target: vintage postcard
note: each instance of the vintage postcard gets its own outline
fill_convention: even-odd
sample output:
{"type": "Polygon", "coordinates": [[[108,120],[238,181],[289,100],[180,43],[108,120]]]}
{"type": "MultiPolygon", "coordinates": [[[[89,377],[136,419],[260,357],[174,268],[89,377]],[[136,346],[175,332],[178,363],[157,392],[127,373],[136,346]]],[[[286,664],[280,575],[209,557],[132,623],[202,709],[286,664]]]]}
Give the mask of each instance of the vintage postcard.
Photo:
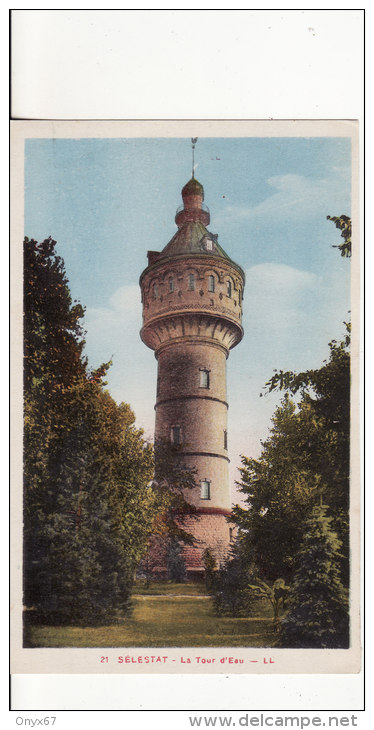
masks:
{"type": "Polygon", "coordinates": [[[360,418],[359,414],[360,256],[358,181],[358,124],[352,121],[263,121],[97,122],[12,122],[12,616],[12,669],[13,673],[338,674],[360,672],[360,418]]]}

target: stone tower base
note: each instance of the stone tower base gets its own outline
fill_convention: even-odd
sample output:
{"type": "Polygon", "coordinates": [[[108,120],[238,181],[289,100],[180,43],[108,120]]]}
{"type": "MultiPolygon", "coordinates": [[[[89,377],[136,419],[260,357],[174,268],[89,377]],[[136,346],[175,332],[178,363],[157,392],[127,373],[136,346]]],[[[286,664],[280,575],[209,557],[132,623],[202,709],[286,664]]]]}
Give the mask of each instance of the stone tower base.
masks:
{"type": "MultiPolygon", "coordinates": [[[[185,579],[198,581],[204,578],[204,565],[203,556],[204,550],[209,549],[216,562],[217,569],[222,566],[229,555],[235,529],[234,524],[228,521],[229,512],[225,513],[213,509],[207,510],[202,513],[185,518],[182,526],[185,531],[193,534],[195,539],[195,546],[183,545],[180,551],[180,558],[185,567],[185,579]]],[[[151,540],[150,547],[146,557],[142,562],[141,568],[145,566],[148,573],[152,574],[152,580],[166,580],[170,578],[168,565],[169,561],[169,548],[170,544],[168,538],[164,536],[154,536],[151,540]]]]}
{"type": "Polygon", "coordinates": [[[230,538],[233,534],[234,525],[226,521],[229,514],[223,514],[219,512],[207,512],[200,515],[196,518],[186,518],[184,525],[184,529],[194,535],[196,542],[196,546],[184,546],[182,549],[182,555],[186,565],[187,577],[191,579],[197,579],[204,574],[204,567],[203,556],[204,550],[208,548],[216,561],[218,569],[224,563],[228,556],[230,549],[230,538]]]}

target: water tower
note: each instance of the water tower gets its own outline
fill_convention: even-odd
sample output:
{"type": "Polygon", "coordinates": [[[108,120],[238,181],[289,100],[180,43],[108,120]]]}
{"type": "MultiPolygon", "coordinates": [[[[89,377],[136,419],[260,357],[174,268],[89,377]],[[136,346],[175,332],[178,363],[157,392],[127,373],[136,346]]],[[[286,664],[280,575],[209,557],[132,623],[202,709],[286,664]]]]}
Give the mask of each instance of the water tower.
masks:
{"type": "Polygon", "coordinates": [[[140,336],[146,345],[154,350],[158,365],[155,430],[155,440],[161,439],[179,446],[180,457],[188,468],[195,468],[197,487],[187,491],[185,497],[197,509],[197,519],[187,520],[183,527],[193,533],[196,539],[196,547],[183,547],[183,554],[189,578],[203,571],[202,554],[205,548],[209,548],[219,564],[227,556],[233,532],[228,519],[231,509],[228,448],[226,376],[226,363],[230,350],[240,342],[243,336],[242,319],[242,305],[245,276],[241,268],[229,258],[218,242],[218,236],[209,232],[210,214],[204,202],[204,188],[193,176],[182,189],[183,204],[177,209],[175,221],[179,229],[161,252],[149,251],[147,267],[140,276],[143,310],[143,325],[140,336]]]}

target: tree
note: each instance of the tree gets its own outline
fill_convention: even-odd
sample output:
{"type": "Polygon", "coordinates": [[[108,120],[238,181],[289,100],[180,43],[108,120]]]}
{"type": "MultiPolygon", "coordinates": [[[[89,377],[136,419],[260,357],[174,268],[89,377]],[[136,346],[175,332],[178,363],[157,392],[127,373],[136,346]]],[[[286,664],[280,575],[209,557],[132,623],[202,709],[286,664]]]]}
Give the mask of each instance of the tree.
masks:
{"type": "Polygon", "coordinates": [[[55,253],[56,242],[49,238],[41,243],[25,238],[24,245],[24,409],[25,483],[29,491],[38,487],[47,477],[50,453],[58,434],[58,427],[53,421],[58,411],[66,389],[85,374],[88,362],[81,356],[84,346],[83,331],[79,321],[85,312],[79,303],[72,303],[63,262],[55,253]]]}
{"type": "Polygon", "coordinates": [[[26,237],[24,241],[24,380],[26,392],[34,387],[43,385],[46,392],[55,393],[64,385],[70,384],[72,378],[84,374],[88,362],[82,355],[84,345],[83,332],[80,321],[84,314],[84,308],[77,302],[72,302],[63,261],[55,252],[56,242],[49,238],[40,243],[26,237]]]}
{"type": "Polygon", "coordinates": [[[338,245],[332,245],[339,249],[342,257],[350,258],[352,254],[352,244],[351,237],[352,233],[351,218],[345,215],[337,216],[332,216],[328,215],[326,219],[333,221],[337,229],[341,230],[341,235],[344,242],[338,245]]]}
{"type": "Polygon", "coordinates": [[[288,614],[281,622],[280,644],[285,647],[320,648],[347,648],[349,644],[349,621],[347,591],[342,585],[337,559],[342,544],[331,527],[332,518],[327,515],[327,506],[316,506],[304,526],[304,537],[297,558],[297,567],[291,588],[288,614]]]}
{"type": "Polygon", "coordinates": [[[245,496],[246,507],[236,506],[233,510],[233,519],[240,529],[241,539],[239,543],[239,551],[257,566],[255,573],[260,579],[272,582],[280,577],[287,581],[291,579],[294,568],[294,559],[302,538],[302,522],[318,498],[321,482],[313,467],[314,454],[308,445],[311,441],[315,430],[315,423],[308,408],[298,410],[287,394],[281,405],[276,409],[268,439],[262,443],[262,452],[259,459],[242,457],[241,480],[237,485],[245,496]]]}
{"type": "Polygon", "coordinates": [[[34,567],[29,582],[28,596],[46,620],[62,622],[108,620],[118,608],[125,612],[129,606],[134,570],[145,549],[157,506],[156,494],[147,486],[153,473],[153,453],[151,447],[144,442],[141,431],[134,427],[134,417],[129,407],[123,404],[119,407],[98,383],[87,380],[66,393],[64,407],[59,412],[54,425],[59,426],[59,435],[50,451],[47,477],[38,490],[27,491],[25,515],[27,541],[26,563],[34,567]],[[36,497],[39,502],[39,510],[35,511],[36,497]]]}
{"type": "MultiPolygon", "coordinates": [[[[245,497],[245,507],[235,506],[232,517],[240,529],[239,556],[244,574],[251,559],[255,566],[254,575],[260,578],[264,591],[266,583],[279,579],[292,582],[298,563],[298,554],[304,538],[305,524],[317,504],[322,500],[329,505],[331,526],[341,542],[341,548],[334,553],[335,569],[339,570],[343,586],[349,586],[349,479],[350,427],[350,325],[346,323],[347,333],[341,342],[333,340],[329,343],[330,355],[321,367],[298,373],[277,369],[265,385],[266,396],[273,391],[283,391],[285,395],[281,404],[275,411],[269,436],[262,444],[262,451],[259,459],[242,458],[241,479],[238,485],[245,497]]],[[[339,247],[343,256],[350,256],[351,224],[347,216],[332,219],[340,229],[345,243],[339,247]]]]}
{"type": "Polygon", "coordinates": [[[350,442],[350,324],[345,322],[347,333],[341,342],[333,340],[329,343],[330,351],[329,359],[319,368],[299,373],[276,371],[265,387],[268,393],[277,388],[300,398],[297,417],[298,422],[299,456],[318,482],[318,493],[323,494],[324,501],[329,504],[334,527],[337,531],[343,544],[340,562],[344,583],[348,586],[349,576],[349,494],[350,442]],[[310,427],[305,430],[305,426],[308,421],[310,427]]]}
{"type": "Polygon", "coordinates": [[[142,431],[134,427],[135,416],[127,404],[117,405],[105,389],[104,378],[110,362],[91,372],[83,355],[84,340],[80,320],[84,312],[82,306],[72,302],[63,262],[55,253],[56,243],[50,238],[41,243],[25,239],[24,270],[25,292],[24,300],[25,364],[24,413],[25,417],[24,482],[24,591],[26,605],[33,606],[41,620],[62,623],[85,623],[112,620],[117,611],[128,612],[135,568],[144,552],[159,506],[159,495],[149,485],[154,473],[153,448],[144,440],[142,431]]]}
{"type": "Polygon", "coordinates": [[[242,617],[251,614],[254,604],[254,595],[249,586],[250,582],[254,580],[257,568],[254,563],[243,534],[239,533],[236,543],[232,548],[230,555],[223,565],[214,575],[213,596],[213,602],[215,611],[218,616],[225,616],[242,617]]]}

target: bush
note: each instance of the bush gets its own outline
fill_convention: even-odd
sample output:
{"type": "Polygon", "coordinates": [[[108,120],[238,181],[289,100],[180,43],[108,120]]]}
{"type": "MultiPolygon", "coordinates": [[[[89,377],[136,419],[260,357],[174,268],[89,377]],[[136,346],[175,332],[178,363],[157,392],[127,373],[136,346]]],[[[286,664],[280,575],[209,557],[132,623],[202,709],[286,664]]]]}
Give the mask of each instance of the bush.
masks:
{"type": "Polygon", "coordinates": [[[288,614],[281,623],[280,645],[286,647],[321,648],[349,648],[349,620],[347,591],[342,584],[338,565],[341,543],[330,527],[331,518],[326,515],[326,507],[320,506],[314,508],[310,518],[306,522],[304,528],[304,538],[297,559],[298,565],[290,594],[290,606],[288,614]]]}
{"type": "Polygon", "coordinates": [[[213,597],[214,607],[218,616],[227,616],[238,617],[251,615],[254,605],[255,597],[249,586],[252,574],[252,568],[243,559],[239,554],[229,559],[220,570],[216,573],[213,597]]]}

